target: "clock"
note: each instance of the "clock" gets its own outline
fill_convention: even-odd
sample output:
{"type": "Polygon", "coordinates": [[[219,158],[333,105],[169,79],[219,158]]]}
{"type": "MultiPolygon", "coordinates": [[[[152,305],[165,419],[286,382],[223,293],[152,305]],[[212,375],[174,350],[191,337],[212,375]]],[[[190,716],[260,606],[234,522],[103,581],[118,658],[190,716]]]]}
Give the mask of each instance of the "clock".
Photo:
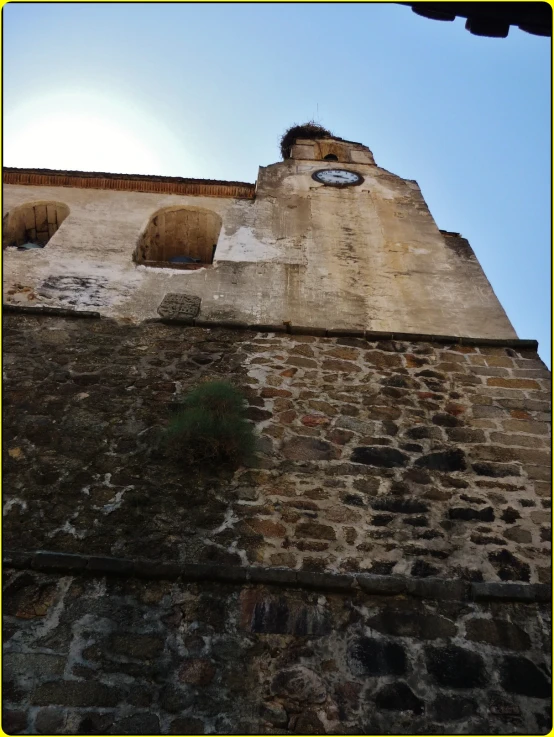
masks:
{"type": "Polygon", "coordinates": [[[328,186],[341,187],[353,186],[361,184],[364,180],[364,179],[358,172],[336,168],[316,170],[312,175],[313,180],[328,186]]]}

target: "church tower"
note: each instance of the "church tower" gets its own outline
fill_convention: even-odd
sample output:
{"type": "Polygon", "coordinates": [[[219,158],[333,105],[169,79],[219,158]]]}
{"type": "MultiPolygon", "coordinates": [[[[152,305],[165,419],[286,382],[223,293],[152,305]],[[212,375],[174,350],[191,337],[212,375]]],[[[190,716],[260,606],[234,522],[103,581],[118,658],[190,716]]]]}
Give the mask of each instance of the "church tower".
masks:
{"type": "Polygon", "coordinates": [[[289,130],[282,140],[283,161],[260,168],[256,184],[154,176],[24,169],[4,169],[4,572],[4,731],[12,734],[546,734],[551,728],[550,646],[551,552],[550,469],[550,374],[537,355],[537,341],[518,338],[468,243],[459,233],[438,230],[416,183],[377,167],[370,149],[308,124],[289,130]],[[168,451],[166,427],[191,390],[214,382],[231,384],[244,396],[244,413],[256,436],[256,458],[246,464],[217,465],[168,451]]]}

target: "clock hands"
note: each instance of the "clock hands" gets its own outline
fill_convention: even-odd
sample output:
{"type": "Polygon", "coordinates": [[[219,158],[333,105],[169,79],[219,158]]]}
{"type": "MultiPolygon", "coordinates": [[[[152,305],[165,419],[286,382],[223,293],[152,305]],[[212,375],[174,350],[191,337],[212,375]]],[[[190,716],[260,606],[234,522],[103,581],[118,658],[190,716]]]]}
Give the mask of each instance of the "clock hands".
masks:
{"type": "Polygon", "coordinates": [[[313,173],[312,178],[324,184],[338,186],[345,186],[363,183],[363,178],[358,173],[347,170],[337,169],[327,169],[323,170],[319,170],[313,173]]]}

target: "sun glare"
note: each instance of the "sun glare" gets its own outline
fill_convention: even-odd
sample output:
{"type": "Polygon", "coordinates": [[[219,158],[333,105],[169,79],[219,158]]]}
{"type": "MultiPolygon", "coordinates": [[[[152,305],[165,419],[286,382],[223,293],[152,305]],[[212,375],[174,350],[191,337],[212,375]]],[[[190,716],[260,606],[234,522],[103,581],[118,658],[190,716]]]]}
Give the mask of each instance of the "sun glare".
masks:
{"type": "Polygon", "coordinates": [[[122,173],[163,174],[163,157],[157,149],[157,143],[161,140],[167,143],[167,131],[160,132],[160,123],[129,103],[115,102],[108,99],[80,93],[68,93],[39,101],[35,98],[6,116],[4,124],[4,164],[9,166],[122,173]]]}

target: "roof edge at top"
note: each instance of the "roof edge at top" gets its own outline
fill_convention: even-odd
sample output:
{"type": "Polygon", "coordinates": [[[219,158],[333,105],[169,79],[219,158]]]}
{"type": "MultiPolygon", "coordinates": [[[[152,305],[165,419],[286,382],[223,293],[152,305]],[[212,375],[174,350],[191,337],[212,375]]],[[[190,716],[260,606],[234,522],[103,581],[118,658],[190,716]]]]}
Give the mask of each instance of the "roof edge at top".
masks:
{"type": "Polygon", "coordinates": [[[160,175],[124,174],[97,172],[87,172],[43,169],[3,167],[3,184],[45,187],[67,187],[71,188],[128,191],[162,194],[174,194],[186,196],[222,197],[236,199],[255,199],[256,185],[251,183],[228,181],[164,176],[160,175]]]}
{"type": "Polygon", "coordinates": [[[255,183],[223,180],[190,178],[160,175],[130,174],[107,172],[92,172],[72,170],[61,170],[41,168],[15,167],[11,167],[3,166],[3,173],[11,173],[30,174],[84,178],[120,179],[174,183],[190,183],[237,186],[255,188],[255,183]]]}

